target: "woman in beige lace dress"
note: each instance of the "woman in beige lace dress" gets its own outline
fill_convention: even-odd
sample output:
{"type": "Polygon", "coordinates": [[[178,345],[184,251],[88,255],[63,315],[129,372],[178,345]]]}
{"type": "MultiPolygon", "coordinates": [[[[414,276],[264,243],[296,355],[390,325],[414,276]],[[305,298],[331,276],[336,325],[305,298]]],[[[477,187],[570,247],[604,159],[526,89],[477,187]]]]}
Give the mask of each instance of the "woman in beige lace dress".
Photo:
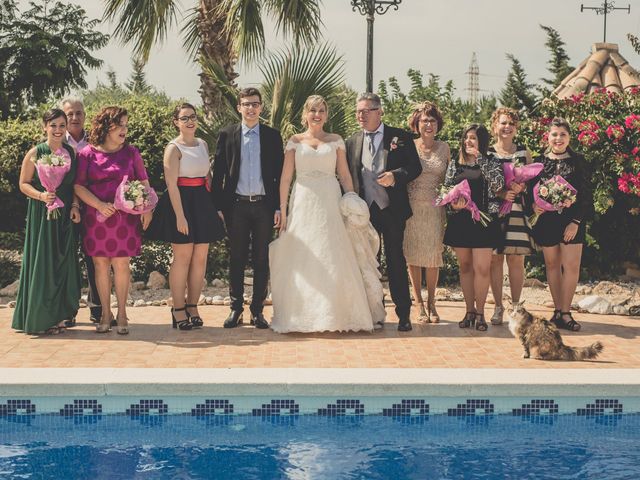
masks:
{"type": "Polygon", "coordinates": [[[409,124],[413,132],[421,135],[415,141],[423,169],[420,176],[408,184],[407,188],[413,216],[407,221],[404,238],[404,250],[416,303],[420,306],[420,314],[426,321],[436,323],[440,320],[435,306],[435,293],[440,267],[444,265],[442,260],[445,217],[444,207],[437,207],[433,204],[444,178],[450,159],[450,151],[447,143],[434,139],[443,126],[442,116],[436,105],[430,102],[424,102],[416,107],[409,118],[409,124]],[[422,268],[426,268],[426,278],[428,299],[426,311],[421,293],[422,276],[422,268]]]}

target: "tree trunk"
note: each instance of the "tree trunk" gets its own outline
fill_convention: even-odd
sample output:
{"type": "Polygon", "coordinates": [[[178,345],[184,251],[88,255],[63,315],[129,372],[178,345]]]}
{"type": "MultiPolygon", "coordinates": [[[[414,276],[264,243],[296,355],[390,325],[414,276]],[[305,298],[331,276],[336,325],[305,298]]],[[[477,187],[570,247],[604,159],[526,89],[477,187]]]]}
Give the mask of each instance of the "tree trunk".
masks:
{"type": "MultiPolygon", "coordinates": [[[[235,67],[237,56],[234,50],[232,38],[229,34],[224,32],[225,16],[217,12],[218,0],[200,0],[198,20],[198,28],[201,40],[201,49],[200,53],[202,57],[216,62],[223,68],[230,83],[235,86],[235,80],[238,76],[235,67]]],[[[211,78],[204,73],[200,73],[201,85],[199,92],[202,99],[205,116],[210,120],[220,109],[222,104],[220,91],[211,78]]]]}

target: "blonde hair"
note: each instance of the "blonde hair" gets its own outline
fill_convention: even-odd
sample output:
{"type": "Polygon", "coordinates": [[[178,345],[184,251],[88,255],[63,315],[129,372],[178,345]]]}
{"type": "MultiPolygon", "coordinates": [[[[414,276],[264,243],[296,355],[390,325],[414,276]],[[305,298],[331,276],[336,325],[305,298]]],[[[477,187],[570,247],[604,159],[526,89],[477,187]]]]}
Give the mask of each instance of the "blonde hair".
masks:
{"type": "Polygon", "coordinates": [[[491,135],[495,137],[495,128],[498,122],[501,115],[508,116],[515,124],[516,128],[518,127],[520,119],[519,114],[515,109],[507,107],[498,107],[493,113],[490,120],[491,131],[491,135]]]}
{"type": "Polygon", "coordinates": [[[307,98],[303,107],[302,113],[301,117],[302,125],[306,127],[307,125],[306,117],[310,110],[314,107],[320,104],[324,105],[326,111],[328,116],[329,110],[328,104],[323,96],[317,95],[312,95],[307,98]]]}

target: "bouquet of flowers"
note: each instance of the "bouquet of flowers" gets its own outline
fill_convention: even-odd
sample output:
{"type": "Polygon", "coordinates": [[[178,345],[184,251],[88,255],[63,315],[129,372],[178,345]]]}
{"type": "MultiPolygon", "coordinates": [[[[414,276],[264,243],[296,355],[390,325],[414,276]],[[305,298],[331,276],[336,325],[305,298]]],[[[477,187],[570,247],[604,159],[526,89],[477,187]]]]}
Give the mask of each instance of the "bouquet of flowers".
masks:
{"type": "MultiPolygon", "coordinates": [[[[125,175],[121,183],[116,189],[114,201],[114,207],[118,210],[131,214],[138,215],[151,211],[156,205],[158,201],[158,197],[154,189],[150,187],[146,187],[141,181],[137,180],[128,181],[128,176],[125,175]]],[[[107,219],[98,212],[97,217],[98,221],[103,222],[107,219]]]]}
{"type": "Polygon", "coordinates": [[[440,193],[434,202],[435,206],[442,206],[447,204],[454,203],[460,198],[464,198],[466,202],[464,209],[469,210],[474,222],[480,221],[482,226],[486,227],[491,220],[489,216],[480,210],[471,198],[471,190],[468,182],[466,179],[451,187],[446,187],[443,185],[440,190],[440,193]]]}
{"type": "MultiPolygon", "coordinates": [[[[35,161],[35,166],[41,183],[47,192],[54,192],[61,184],[67,172],[69,172],[71,165],[71,159],[69,154],[66,149],[61,148],[50,154],[43,155],[35,161]]],[[[60,214],[59,208],[64,206],[64,202],[60,198],[56,196],[55,200],[47,204],[47,220],[59,218],[60,214]]]]}
{"type": "MultiPolygon", "coordinates": [[[[540,163],[523,164],[517,161],[515,162],[507,162],[503,163],[503,168],[505,180],[505,184],[507,188],[513,183],[524,183],[536,177],[542,170],[544,166],[540,163]]],[[[499,212],[499,216],[504,216],[510,213],[512,209],[513,202],[504,199],[499,212]]]]}
{"type": "MultiPolygon", "coordinates": [[[[543,182],[538,182],[535,186],[533,190],[534,201],[535,205],[548,212],[555,211],[561,213],[564,208],[568,208],[575,203],[577,191],[574,187],[561,176],[557,175],[543,182]]],[[[537,213],[528,218],[531,226],[535,225],[539,217],[537,213]]]]}

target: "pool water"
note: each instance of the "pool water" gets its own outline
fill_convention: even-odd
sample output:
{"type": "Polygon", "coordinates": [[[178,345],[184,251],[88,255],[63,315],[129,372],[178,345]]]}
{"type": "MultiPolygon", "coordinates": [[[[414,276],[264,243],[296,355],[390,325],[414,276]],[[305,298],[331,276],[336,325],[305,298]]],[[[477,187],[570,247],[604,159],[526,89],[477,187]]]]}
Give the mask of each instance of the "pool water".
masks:
{"type": "Polygon", "coordinates": [[[0,479],[47,479],[355,479],[640,479],[640,414],[595,416],[556,415],[524,417],[504,415],[453,417],[442,415],[391,418],[380,416],[326,417],[313,415],[260,417],[246,415],[197,417],[177,415],[131,417],[120,415],[65,417],[51,415],[11,416],[0,418],[0,479]]]}

